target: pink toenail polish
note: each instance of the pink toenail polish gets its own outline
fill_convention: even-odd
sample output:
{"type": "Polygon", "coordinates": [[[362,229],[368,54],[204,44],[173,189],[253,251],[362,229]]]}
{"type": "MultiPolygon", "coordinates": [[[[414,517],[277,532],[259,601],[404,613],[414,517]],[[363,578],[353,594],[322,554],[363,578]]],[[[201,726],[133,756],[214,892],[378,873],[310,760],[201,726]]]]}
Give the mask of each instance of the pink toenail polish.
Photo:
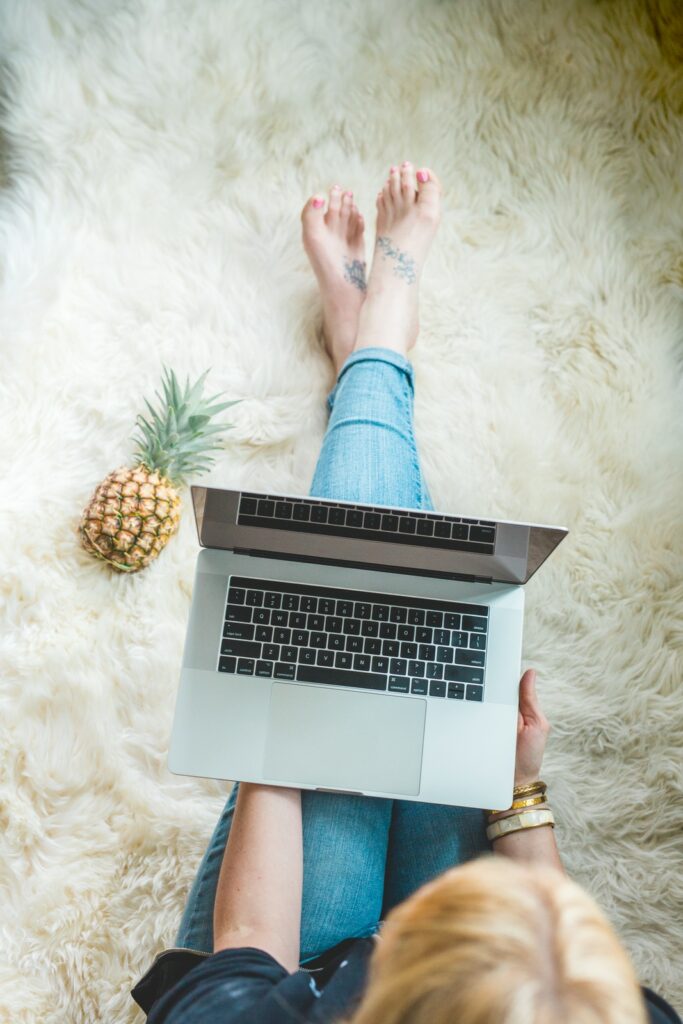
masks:
{"type": "Polygon", "coordinates": [[[312,204],[313,207],[318,208],[322,207],[324,204],[324,200],[321,198],[317,197],[313,199],[312,204]]]}
{"type": "Polygon", "coordinates": [[[424,183],[429,180],[429,172],[425,170],[421,170],[417,172],[417,178],[420,182],[424,183]]]}
{"type": "Polygon", "coordinates": [[[390,172],[396,172],[398,169],[398,167],[394,165],[393,164],[390,168],[390,172]]]}
{"type": "Polygon", "coordinates": [[[403,167],[407,167],[411,165],[410,164],[408,161],[404,161],[401,166],[403,167]]]}
{"type": "Polygon", "coordinates": [[[335,184],[331,187],[334,189],[341,189],[341,186],[337,184],[335,184]]]}
{"type": "Polygon", "coordinates": [[[347,191],[343,194],[346,196],[351,197],[353,196],[353,192],[351,191],[347,191]]]}

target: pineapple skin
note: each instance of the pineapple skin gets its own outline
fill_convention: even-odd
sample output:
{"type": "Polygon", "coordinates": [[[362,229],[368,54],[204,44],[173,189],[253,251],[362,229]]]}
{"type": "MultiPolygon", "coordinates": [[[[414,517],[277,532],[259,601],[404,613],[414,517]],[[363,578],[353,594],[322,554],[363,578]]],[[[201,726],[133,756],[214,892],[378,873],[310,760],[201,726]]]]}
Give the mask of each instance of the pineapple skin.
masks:
{"type": "Polygon", "coordinates": [[[156,470],[151,470],[142,462],[131,468],[122,466],[110,473],[97,487],[90,501],[83,511],[78,529],[84,548],[94,556],[105,561],[119,572],[132,573],[142,569],[158,556],[178,527],[180,519],[181,500],[171,481],[156,470]]]}

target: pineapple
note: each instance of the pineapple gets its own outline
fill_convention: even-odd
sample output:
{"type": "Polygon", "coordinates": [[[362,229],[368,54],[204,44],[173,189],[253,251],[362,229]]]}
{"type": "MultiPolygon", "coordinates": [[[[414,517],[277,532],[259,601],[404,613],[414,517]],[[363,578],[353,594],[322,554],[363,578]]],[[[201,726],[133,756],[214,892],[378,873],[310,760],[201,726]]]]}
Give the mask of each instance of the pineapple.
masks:
{"type": "Polygon", "coordinates": [[[221,446],[207,443],[211,436],[229,427],[228,423],[210,424],[212,417],[236,402],[211,405],[219,395],[207,400],[200,397],[207,370],[191,388],[188,377],[183,393],[173,372],[164,367],[163,398],[156,392],[160,404],[156,409],[145,399],[150,415],[149,421],[140,415],[135,420],[140,432],[134,438],[136,463],[132,468],[122,467],[109,474],[99,485],[82,514],[78,530],[85,549],[120,572],[137,572],[157,557],[179,525],[181,504],[177,489],[189,474],[206,471],[215,460],[205,454],[221,446]]]}

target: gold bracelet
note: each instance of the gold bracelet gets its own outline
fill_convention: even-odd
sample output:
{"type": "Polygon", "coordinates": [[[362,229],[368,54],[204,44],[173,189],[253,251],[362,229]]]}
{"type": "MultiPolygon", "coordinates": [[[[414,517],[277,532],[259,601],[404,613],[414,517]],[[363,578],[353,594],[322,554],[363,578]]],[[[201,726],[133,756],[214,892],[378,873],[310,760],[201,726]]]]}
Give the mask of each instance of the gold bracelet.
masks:
{"type": "Polygon", "coordinates": [[[486,813],[489,817],[496,814],[502,813],[503,810],[513,810],[522,809],[526,807],[533,806],[547,801],[546,791],[542,791],[528,797],[523,798],[513,798],[513,801],[509,808],[505,808],[498,810],[487,810],[486,813]]]}
{"type": "Polygon", "coordinates": [[[513,791],[513,797],[519,797],[527,795],[534,792],[547,789],[546,783],[541,780],[535,781],[537,782],[519,786],[514,786],[513,791]]]}
{"type": "Polygon", "coordinates": [[[493,841],[506,835],[526,829],[550,825],[554,827],[555,820],[552,811],[548,810],[528,810],[495,822],[487,827],[486,834],[489,841],[493,841]]]}

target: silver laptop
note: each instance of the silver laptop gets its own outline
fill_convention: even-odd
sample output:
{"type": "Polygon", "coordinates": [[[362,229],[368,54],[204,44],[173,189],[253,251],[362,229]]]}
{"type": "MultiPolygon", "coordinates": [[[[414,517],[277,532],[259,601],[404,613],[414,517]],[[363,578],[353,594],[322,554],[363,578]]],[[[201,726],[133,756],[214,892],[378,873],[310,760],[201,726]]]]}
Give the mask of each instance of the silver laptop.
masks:
{"type": "Polygon", "coordinates": [[[193,486],[192,496],[200,545],[169,754],[169,768],[173,773],[454,805],[494,808],[510,806],[513,783],[525,584],[569,531],[560,527],[476,519],[408,509],[193,486]]]}

